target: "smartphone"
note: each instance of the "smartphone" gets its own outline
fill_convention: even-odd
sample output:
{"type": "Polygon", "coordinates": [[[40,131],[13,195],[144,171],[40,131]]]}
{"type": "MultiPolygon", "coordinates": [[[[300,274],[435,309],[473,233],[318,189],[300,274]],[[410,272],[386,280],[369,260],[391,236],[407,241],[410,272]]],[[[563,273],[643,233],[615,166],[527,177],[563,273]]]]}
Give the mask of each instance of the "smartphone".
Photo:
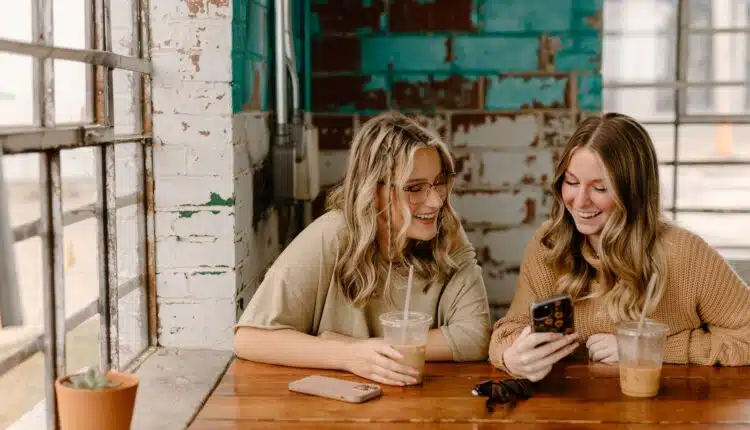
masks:
{"type": "Polygon", "coordinates": [[[380,396],[382,393],[381,387],[377,385],[346,380],[318,375],[312,375],[301,379],[290,382],[288,385],[289,390],[295,392],[323,397],[353,403],[361,403],[380,396]]]}
{"type": "Polygon", "coordinates": [[[537,302],[533,302],[530,306],[531,326],[533,332],[556,332],[564,334],[572,334],[574,331],[574,322],[573,303],[572,298],[568,295],[559,295],[537,302]]]}

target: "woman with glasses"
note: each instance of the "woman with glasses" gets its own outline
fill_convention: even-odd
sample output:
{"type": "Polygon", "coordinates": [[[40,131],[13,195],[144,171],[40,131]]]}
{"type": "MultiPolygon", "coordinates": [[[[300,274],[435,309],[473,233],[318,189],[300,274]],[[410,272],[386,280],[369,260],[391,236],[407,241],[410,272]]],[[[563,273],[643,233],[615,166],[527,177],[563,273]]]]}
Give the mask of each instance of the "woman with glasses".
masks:
{"type": "Polygon", "coordinates": [[[239,358],[288,366],[344,370],[383,384],[404,385],[416,383],[417,370],[399,363],[403,356],[384,341],[379,316],[385,312],[404,309],[409,269],[414,268],[409,310],[432,314],[433,321],[426,347],[426,361],[473,361],[486,359],[490,332],[489,308],[483,279],[475,255],[449,202],[449,197],[455,176],[453,160],[444,142],[411,118],[392,112],[379,115],[363,125],[354,138],[344,180],[329,195],[327,212],[302,231],[275,261],[235,327],[235,353],[239,358]]]}

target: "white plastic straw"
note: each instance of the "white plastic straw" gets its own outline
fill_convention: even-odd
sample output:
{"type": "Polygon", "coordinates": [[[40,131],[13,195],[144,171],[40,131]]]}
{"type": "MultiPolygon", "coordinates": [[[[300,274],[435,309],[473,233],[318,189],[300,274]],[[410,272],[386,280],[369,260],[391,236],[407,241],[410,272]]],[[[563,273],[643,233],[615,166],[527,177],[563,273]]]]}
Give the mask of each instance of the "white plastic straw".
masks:
{"type": "Polygon", "coordinates": [[[413,280],[413,266],[410,265],[408,277],[406,294],[404,310],[404,321],[408,320],[408,314],[409,310],[411,293],[413,280]]]}
{"type": "Polygon", "coordinates": [[[639,353],[638,351],[639,347],[639,340],[643,333],[643,329],[646,317],[647,311],[648,311],[655,286],[657,278],[657,276],[654,272],[651,277],[647,286],[646,296],[643,309],[640,317],[636,335],[633,339],[634,357],[639,358],[639,353]]]}
{"type": "Polygon", "coordinates": [[[651,276],[647,288],[645,301],[643,310],[639,321],[638,328],[638,336],[639,338],[642,334],[647,312],[649,308],[656,282],[657,277],[655,273],[651,276]]]}
{"type": "Polygon", "coordinates": [[[405,302],[404,309],[404,321],[402,335],[404,343],[406,343],[406,338],[408,321],[408,317],[412,287],[413,279],[413,265],[410,265],[408,278],[407,282],[407,286],[405,302]]]}

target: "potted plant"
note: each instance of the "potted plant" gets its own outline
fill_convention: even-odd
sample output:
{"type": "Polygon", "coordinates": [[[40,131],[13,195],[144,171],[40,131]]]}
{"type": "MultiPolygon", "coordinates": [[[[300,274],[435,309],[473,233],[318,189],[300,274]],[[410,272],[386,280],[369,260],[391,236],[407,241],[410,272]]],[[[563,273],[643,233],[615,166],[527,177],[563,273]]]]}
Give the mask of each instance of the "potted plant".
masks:
{"type": "Polygon", "coordinates": [[[132,419],[137,389],[139,380],[136,376],[114,371],[103,372],[97,367],[93,367],[82,373],[59,378],[55,383],[59,424],[62,430],[97,430],[101,429],[116,430],[129,430],[132,419]]]}

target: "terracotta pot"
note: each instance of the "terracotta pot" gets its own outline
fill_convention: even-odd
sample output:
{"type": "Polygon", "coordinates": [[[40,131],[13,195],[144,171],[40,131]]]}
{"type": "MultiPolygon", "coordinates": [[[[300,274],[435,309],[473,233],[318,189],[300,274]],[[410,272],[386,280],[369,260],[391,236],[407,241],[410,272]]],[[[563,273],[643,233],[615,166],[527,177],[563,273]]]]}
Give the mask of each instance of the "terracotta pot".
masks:
{"type": "Polygon", "coordinates": [[[59,378],[55,383],[57,398],[57,411],[61,430],[98,430],[102,429],[113,430],[129,430],[132,419],[139,379],[135,376],[114,371],[106,373],[110,380],[121,383],[117,387],[100,391],[94,390],[72,388],[62,384],[70,377],[59,378]]]}

